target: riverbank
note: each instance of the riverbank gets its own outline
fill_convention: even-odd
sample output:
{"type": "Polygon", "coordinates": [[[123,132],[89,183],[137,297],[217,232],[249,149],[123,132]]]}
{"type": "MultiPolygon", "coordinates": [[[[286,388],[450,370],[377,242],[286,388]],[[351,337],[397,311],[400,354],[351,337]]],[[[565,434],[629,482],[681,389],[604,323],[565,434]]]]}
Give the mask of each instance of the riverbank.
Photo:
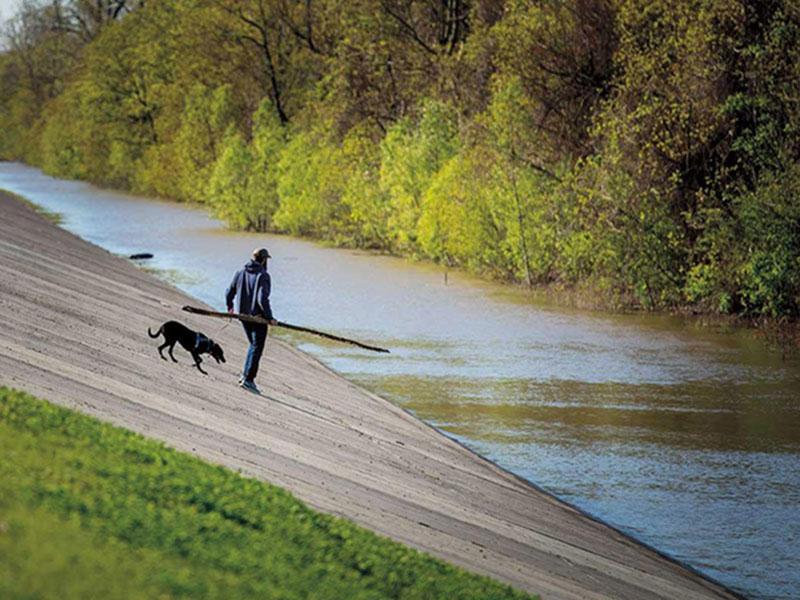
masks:
{"type": "Polygon", "coordinates": [[[471,453],[384,400],[363,391],[292,347],[272,339],[265,356],[264,371],[272,374],[262,398],[245,395],[234,384],[244,348],[239,329],[231,326],[212,336],[226,348],[227,365],[209,365],[209,377],[200,377],[184,357],[179,365],[161,362],[145,329],[174,317],[197,329],[208,330],[208,321],[178,312],[191,298],[112,255],[67,233],[8,196],[1,195],[0,302],[6,323],[0,335],[0,382],[167,442],[175,447],[285,487],[313,507],[340,516],[476,572],[487,574],[547,598],[723,598],[736,596],[555,499],[471,453]]]}
{"type": "MultiPolygon", "coordinates": [[[[677,305],[646,309],[631,296],[620,295],[604,286],[590,281],[568,284],[561,282],[527,285],[494,275],[490,272],[472,269],[462,266],[448,266],[424,256],[391,252],[385,249],[366,248],[339,240],[298,233],[295,238],[309,242],[321,248],[358,252],[367,256],[395,259],[433,271],[438,271],[443,282],[457,278],[465,278],[498,287],[534,306],[562,310],[578,310],[599,315],[654,315],[660,317],[677,317],[691,327],[712,330],[741,330],[764,342],[770,349],[780,353],[785,358],[797,355],[800,350],[800,321],[789,316],[777,317],[764,316],[750,317],[737,314],[724,314],[702,305],[677,305]]],[[[213,208],[207,204],[183,202],[164,196],[158,200],[177,207],[197,208],[215,220],[213,208]]],[[[34,208],[58,223],[61,216],[32,203],[34,208]]],[[[111,193],[130,194],[130,189],[102,187],[111,193]]],[[[82,182],[94,187],[92,181],[66,178],[61,181],[82,182]]],[[[264,235],[287,236],[287,232],[272,232],[264,235]]],[[[242,233],[226,224],[227,232],[242,233]]],[[[37,170],[40,168],[24,163],[15,163],[37,170]]],[[[22,202],[29,202],[25,197],[16,195],[22,202]]]]}

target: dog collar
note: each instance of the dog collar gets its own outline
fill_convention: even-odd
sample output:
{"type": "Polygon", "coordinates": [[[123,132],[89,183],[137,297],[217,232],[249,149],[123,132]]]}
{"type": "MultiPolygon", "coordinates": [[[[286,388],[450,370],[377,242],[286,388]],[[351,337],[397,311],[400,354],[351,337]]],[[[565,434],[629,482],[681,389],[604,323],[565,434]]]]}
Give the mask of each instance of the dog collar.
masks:
{"type": "Polygon", "coordinates": [[[198,332],[196,334],[195,347],[194,345],[195,350],[200,351],[202,344],[208,344],[209,340],[206,336],[198,332]]]}

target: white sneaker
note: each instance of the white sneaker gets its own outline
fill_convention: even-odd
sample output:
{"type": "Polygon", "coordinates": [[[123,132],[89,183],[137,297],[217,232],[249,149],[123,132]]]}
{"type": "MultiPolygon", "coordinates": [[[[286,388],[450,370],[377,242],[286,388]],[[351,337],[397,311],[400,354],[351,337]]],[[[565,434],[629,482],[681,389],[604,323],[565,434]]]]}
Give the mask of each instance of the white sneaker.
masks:
{"type": "Polygon", "coordinates": [[[241,387],[255,394],[260,395],[260,390],[253,381],[246,380],[242,382],[241,387]]]}

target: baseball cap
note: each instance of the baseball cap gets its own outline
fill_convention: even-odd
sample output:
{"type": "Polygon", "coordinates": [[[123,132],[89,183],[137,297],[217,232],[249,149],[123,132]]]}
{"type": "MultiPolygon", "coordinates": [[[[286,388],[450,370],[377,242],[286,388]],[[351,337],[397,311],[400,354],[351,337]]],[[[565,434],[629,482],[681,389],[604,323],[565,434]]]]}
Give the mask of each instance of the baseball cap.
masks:
{"type": "Polygon", "coordinates": [[[252,256],[254,260],[260,261],[266,258],[271,258],[271,254],[269,252],[266,248],[261,247],[253,250],[252,256]]]}

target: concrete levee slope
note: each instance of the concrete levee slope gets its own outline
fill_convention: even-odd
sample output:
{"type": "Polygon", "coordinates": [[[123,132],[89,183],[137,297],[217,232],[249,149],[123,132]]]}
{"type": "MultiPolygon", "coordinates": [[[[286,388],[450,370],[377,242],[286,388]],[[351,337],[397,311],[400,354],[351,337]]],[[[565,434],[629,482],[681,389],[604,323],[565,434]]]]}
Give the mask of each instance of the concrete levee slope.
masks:
{"type": "Polygon", "coordinates": [[[11,386],[166,442],[174,447],[284,487],[316,509],[342,516],[374,531],[464,567],[551,599],[670,599],[733,598],[738,596],[530,485],[471,452],[384,399],[363,390],[286,343],[270,338],[262,364],[262,397],[249,394],[235,385],[246,348],[240,326],[180,312],[180,306],[197,301],[123,260],[57,227],[23,203],[0,191],[0,385],[11,386]],[[173,318],[209,335],[224,347],[228,363],[220,365],[206,358],[207,377],[192,367],[189,355],[176,346],[177,364],[161,360],[146,330],[173,318]]]}

